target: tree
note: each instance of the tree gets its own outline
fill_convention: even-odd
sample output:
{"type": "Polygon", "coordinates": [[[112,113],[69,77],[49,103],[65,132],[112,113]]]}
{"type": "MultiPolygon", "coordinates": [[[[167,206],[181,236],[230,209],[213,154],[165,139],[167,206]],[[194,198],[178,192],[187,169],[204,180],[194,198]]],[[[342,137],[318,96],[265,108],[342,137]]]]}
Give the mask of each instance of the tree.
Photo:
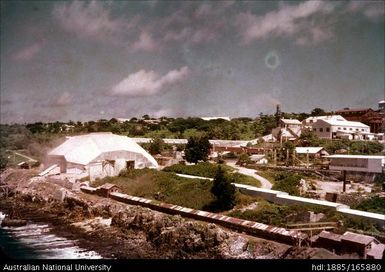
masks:
{"type": "Polygon", "coordinates": [[[148,148],[149,149],[149,153],[153,155],[158,154],[159,154],[164,150],[165,144],[165,143],[162,138],[158,137],[156,137],[152,139],[148,148]]]}
{"type": "Polygon", "coordinates": [[[251,163],[252,162],[248,154],[246,153],[242,153],[238,158],[237,164],[241,166],[243,166],[251,163]]]}
{"type": "Polygon", "coordinates": [[[315,147],[320,146],[321,142],[320,138],[312,131],[310,130],[303,130],[300,137],[299,138],[300,146],[307,147],[315,147]]]}
{"type": "Polygon", "coordinates": [[[190,137],[186,146],[185,153],[185,157],[188,162],[194,163],[196,164],[199,160],[207,161],[209,152],[211,145],[207,136],[203,135],[204,136],[196,136],[190,137]]]}
{"type": "Polygon", "coordinates": [[[314,108],[311,112],[311,116],[322,116],[326,115],[326,113],[323,109],[319,108],[314,108]]]}
{"type": "Polygon", "coordinates": [[[211,187],[211,192],[216,198],[215,207],[221,210],[227,210],[232,209],[235,205],[236,198],[235,195],[235,186],[230,183],[232,182],[227,176],[226,178],[225,173],[223,169],[219,166],[215,175],[212,188],[211,187]]]}

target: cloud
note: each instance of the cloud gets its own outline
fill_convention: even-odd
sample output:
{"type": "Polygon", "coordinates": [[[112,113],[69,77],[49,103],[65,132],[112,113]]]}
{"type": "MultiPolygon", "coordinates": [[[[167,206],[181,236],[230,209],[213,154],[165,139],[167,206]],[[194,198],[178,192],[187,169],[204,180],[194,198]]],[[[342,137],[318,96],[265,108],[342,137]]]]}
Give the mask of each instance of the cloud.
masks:
{"type": "Polygon", "coordinates": [[[140,35],[139,40],[135,42],[132,46],[132,49],[142,51],[146,51],[151,52],[155,50],[156,49],[156,45],[155,42],[152,37],[148,32],[142,32],[140,35]]]}
{"type": "Polygon", "coordinates": [[[101,1],[96,1],[94,0],[88,3],[85,1],[74,1],[56,5],[53,10],[53,16],[66,31],[74,33],[79,37],[84,38],[95,38],[101,40],[110,38],[116,35],[122,31],[127,23],[123,20],[119,18],[115,19],[112,18],[110,7],[101,1]]]}
{"type": "Polygon", "coordinates": [[[347,7],[348,12],[356,13],[360,12],[370,19],[376,19],[384,16],[385,12],[384,2],[380,1],[377,2],[373,1],[351,1],[347,7]]]}
{"type": "Polygon", "coordinates": [[[28,61],[34,58],[40,51],[42,47],[42,44],[38,42],[35,43],[20,50],[20,51],[13,55],[13,59],[19,61],[28,61]]]}
{"type": "Polygon", "coordinates": [[[73,99],[73,97],[70,93],[66,92],[64,92],[51,104],[54,106],[65,106],[71,103],[73,99]]]}
{"type": "Polygon", "coordinates": [[[188,76],[190,72],[189,68],[185,66],[177,70],[169,71],[166,75],[162,76],[151,70],[150,71],[142,70],[139,71],[130,75],[114,86],[112,88],[109,93],[110,95],[135,97],[148,96],[154,95],[162,91],[164,87],[172,85],[182,81],[188,76]]]}
{"type": "Polygon", "coordinates": [[[312,28],[306,20],[310,17],[319,14],[323,14],[331,12],[333,9],[333,4],[323,1],[309,1],[294,5],[281,5],[279,9],[269,12],[262,16],[257,16],[249,12],[240,13],[236,18],[235,23],[241,33],[242,41],[247,44],[253,41],[275,37],[279,37],[284,36],[288,37],[296,35],[301,32],[301,33],[306,32],[313,36],[313,41],[321,41],[326,35],[321,34],[320,29],[312,28]]]}

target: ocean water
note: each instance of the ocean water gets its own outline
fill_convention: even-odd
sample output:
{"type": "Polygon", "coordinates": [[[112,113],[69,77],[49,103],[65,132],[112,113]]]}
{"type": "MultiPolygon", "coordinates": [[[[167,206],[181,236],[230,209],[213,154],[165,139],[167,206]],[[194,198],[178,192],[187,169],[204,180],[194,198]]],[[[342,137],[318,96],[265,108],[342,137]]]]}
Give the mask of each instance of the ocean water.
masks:
{"type": "MultiPolygon", "coordinates": [[[[0,227],[0,243],[1,249],[5,254],[11,258],[20,259],[98,259],[102,258],[98,253],[80,248],[77,244],[77,240],[72,240],[50,233],[51,227],[47,224],[40,224],[29,222],[26,226],[16,227],[0,227]]],[[[2,221],[5,217],[5,214],[0,212],[0,226],[2,221]]]]}

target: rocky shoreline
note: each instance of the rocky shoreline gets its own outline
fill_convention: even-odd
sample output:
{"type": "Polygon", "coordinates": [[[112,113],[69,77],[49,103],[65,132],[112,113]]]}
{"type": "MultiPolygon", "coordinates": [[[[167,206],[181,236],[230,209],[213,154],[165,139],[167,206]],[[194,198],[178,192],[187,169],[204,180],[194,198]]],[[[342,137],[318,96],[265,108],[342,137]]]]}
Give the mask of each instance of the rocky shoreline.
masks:
{"type": "Polygon", "coordinates": [[[97,251],[103,258],[122,259],[267,259],[290,258],[336,258],[337,256],[325,250],[310,248],[298,248],[272,241],[249,236],[219,227],[216,225],[169,215],[141,207],[120,203],[113,200],[80,193],[67,192],[64,202],[56,200],[55,195],[64,188],[40,178],[31,178],[31,173],[25,171],[10,171],[2,175],[2,180],[8,184],[13,196],[0,198],[0,207],[5,212],[12,208],[25,219],[37,222],[49,223],[53,233],[67,238],[76,240],[80,247],[97,251]]]}

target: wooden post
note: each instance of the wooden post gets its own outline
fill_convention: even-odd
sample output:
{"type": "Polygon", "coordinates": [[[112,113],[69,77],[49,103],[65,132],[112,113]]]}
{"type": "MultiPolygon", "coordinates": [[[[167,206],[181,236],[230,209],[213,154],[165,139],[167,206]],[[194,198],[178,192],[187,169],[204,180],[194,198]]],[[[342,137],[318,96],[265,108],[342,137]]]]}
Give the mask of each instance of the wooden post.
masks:
{"type": "Polygon", "coordinates": [[[343,170],[343,192],[347,191],[346,190],[346,170],[343,170]]]}

